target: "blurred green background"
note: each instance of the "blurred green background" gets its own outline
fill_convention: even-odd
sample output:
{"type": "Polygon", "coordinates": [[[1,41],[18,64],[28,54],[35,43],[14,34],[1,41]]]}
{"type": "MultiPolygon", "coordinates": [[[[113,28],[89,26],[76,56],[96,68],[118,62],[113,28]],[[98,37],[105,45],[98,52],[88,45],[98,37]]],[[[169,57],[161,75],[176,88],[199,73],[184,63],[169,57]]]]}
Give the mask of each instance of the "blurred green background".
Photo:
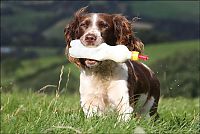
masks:
{"type": "MultiPolygon", "coordinates": [[[[65,47],[64,32],[64,28],[72,17],[74,12],[80,8],[85,6],[89,6],[89,11],[94,12],[121,13],[126,16],[130,20],[135,17],[141,18],[134,25],[136,36],[140,38],[145,45],[145,53],[149,55],[150,60],[146,62],[158,76],[161,83],[161,93],[166,97],[174,97],[178,96],[191,97],[199,97],[199,68],[200,70],[199,58],[199,1],[114,1],[1,1],[1,91],[6,92],[11,92],[14,90],[30,90],[37,91],[47,85],[53,85],[57,86],[60,78],[61,65],[65,65],[60,88],[62,92],[73,93],[77,93],[79,85],[79,71],[74,65],[68,62],[64,54],[65,47]]],[[[55,87],[50,86],[45,89],[45,92],[55,92],[55,87]]]]}

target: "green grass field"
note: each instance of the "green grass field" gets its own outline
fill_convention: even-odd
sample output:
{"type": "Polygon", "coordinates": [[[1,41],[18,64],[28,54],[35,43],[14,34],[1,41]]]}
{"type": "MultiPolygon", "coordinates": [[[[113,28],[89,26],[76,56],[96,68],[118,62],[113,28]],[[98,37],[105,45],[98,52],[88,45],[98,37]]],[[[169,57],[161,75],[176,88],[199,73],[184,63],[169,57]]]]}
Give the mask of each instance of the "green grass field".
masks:
{"type": "MultiPolygon", "coordinates": [[[[117,122],[116,113],[109,113],[103,117],[95,117],[88,119],[85,118],[79,104],[79,95],[77,94],[69,95],[71,94],[61,94],[60,97],[55,97],[55,95],[51,94],[50,95],[41,93],[24,91],[15,91],[15,86],[14,89],[7,93],[1,92],[1,133],[75,133],[134,133],[136,128],[142,128],[147,133],[175,133],[179,134],[186,133],[191,134],[200,132],[199,119],[199,99],[187,99],[182,97],[172,98],[162,98],[160,102],[158,110],[161,117],[155,122],[148,120],[137,120],[133,118],[130,122],[117,122]]],[[[52,51],[49,57],[47,53],[40,59],[17,61],[21,63],[21,67],[17,67],[15,71],[10,73],[11,75],[6,77],[6,74],[1,74],[2,80],[8,82],[9,78],[14,74],[14,78],[27,78],[22,81],[27,81],[26,87],[40,83],[44,85],[46,81],[51,82],[48,84],[58,84],[60,70],[63,62],[65,59],[65,55],[52,57],[52,51]],[[48,81],[50,79],[55,79],[56,83],[48,81]],[[30,78],[28,76],[34,74],[34,77],[30,78]],[[50,68],[51,66],[57,64],[57,66],[50,68]],[[44,70],[42,74],[40,70],[44,70]],[[37,76],[37,72],[39,72],[37,76]]],[[[150,65],[154,63],[160,64],[157,61],[176,54],[178,52],[186,52],[197,50],[199,50],[199,40],[191,41],[175,42],[162,44],[152,44],[145,47],[145,54],[149,55],[150,59],[146,64],[150,65]]],[[[68,78],[69,69],[71,69],[70,79],[67,87],[63,87],[67,90],[70,88],[79,88],[77,83],[79,72],[75,66],[71,64],[65,64],[63,81],[65,86],[68,78]]],[[[16,62],[11,62],[15,68],[16,62]]],[[[2,67],[7,67],[8,64],[4,64],[2,67]]],[[[3,70],[9,68],[1,68],[3,70]]],[[[0,88],[4,90],[4,86],[0,88]]],[[[50,90],[55,90],[55,87],[50,90]]]]}
{"type": "MultiPolygon", "coordinates": [[[[109,113],[103,117],[95,117],[87,119],[84,116],[80,108],[78,95],[61,95],[60,97],[56,97],[53,95],[49,95],[30,92],[16,92],[12,93],[1,93],[1,133],[134,133],[135,129],[139,127],[143,129],[147,133],[173,133],[181,134],[186,133],[191,134],[200,132],[199,119],[199,100],[197,99],[173,98],[167,99],[161,99],[158,110],[160,114],[160,118],[155,122],[148,120],[137,120],[133,118],[128,122],[117,122],[117,118],[115,113],[109,113]]],[[[137,130],[137,132],[141,132],[141,130],[137,130]]]]}

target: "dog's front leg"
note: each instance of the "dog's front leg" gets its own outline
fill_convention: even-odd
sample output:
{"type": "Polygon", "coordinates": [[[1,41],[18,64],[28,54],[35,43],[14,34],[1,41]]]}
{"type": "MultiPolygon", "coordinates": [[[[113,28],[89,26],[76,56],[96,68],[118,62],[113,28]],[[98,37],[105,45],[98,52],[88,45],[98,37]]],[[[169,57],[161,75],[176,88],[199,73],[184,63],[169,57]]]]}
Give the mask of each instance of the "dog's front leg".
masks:
{"type": "Polygon", "coordinates": [[[84,113],[86,116],[87,117],[91,117],[95,115],[99,116],[102,115],[105,107],[105,104],[103,99],[102,96],[97,96],[93,94],[88,94],[86,95],[81,95],[81,106],[83,109],[84,113]]]}
{"type": "Polygon", "coordinates": [[[105,94],[102,89],[101,84],[98,84],[98,82],[93,75],[86,75],[86,72],[82,70],[81,72],[80,79],[80,86],[79,88],[81,100],[81,107],[83,108],[84,114],[87,116],[85,117],[90,117],[96,115],[100,115],[104,112],[105,106],[105,102],[104,104],[105,98],[105,94]]]}
{"type": "Polygon", "coordinates": [[[119,118],[117,119],[126,121],[130,120],[132,115],[133,109],[130,105],[129,102],[129,96],[128,92],[127,83],[125,80],[121,80],[117,81],[114,81],[112,82],[108,91],[108,96],[109,100],[114,108],[116,108],[119,113],[119,118]]]}

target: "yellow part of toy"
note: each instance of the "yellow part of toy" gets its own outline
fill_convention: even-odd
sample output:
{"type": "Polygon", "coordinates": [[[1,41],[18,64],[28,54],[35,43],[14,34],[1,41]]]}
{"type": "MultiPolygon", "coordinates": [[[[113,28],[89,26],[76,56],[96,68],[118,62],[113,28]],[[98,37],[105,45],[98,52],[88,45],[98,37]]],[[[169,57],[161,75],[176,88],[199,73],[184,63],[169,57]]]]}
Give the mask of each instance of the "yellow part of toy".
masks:
{"type": "Polygon", "coordinates": [[[132,51],[131,60],[138,60],[139,58],[138,59],[139,52],[135,51],[132,51]]]}

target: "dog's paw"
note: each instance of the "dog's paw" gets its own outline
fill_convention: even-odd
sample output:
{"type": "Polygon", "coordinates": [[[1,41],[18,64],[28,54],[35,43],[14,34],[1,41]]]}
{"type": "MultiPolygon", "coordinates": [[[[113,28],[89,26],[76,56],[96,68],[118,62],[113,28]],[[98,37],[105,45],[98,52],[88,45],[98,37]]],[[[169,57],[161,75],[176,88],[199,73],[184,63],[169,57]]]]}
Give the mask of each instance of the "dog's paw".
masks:
{"type": "Polygon", "coordinates": [[[119,121],[123,121],[127,122],[130,121],[130,120],[132,116],[133,109],[134,108],[130,107],[128,108],[124,111],[119,113],[118,120],[119,121]]]}
{"type": "Polygon", "coordinates": [[[101,116],[103,114],[101,110],[97,107],[96,106],[94,107],[88,107],[90,108],[83,107],[84,115],[85,113],[86,118],[89,118],[95,116],[101,116]]]}

